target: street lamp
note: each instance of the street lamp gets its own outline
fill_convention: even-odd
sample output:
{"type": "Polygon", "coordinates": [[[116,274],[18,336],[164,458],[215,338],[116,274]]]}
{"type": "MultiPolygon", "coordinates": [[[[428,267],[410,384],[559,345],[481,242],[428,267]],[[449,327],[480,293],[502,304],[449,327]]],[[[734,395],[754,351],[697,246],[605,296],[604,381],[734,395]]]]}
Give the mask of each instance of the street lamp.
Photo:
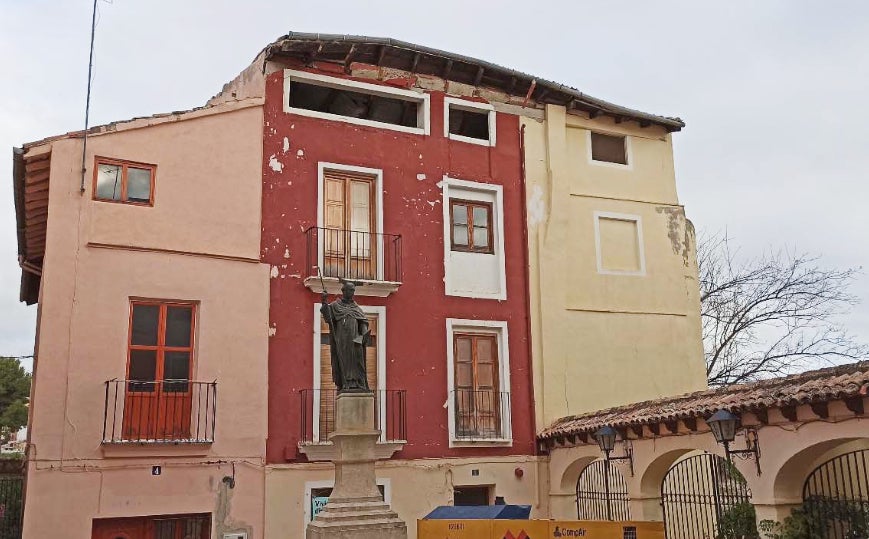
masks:
{"type": "Polygon", "coordinates": [[[761,475],[760,462],[760,452],[757,433],[755,429],[749,428],[745,429],[746,433],[746,449],[736,450],[731,450],[730,445],[735,439],[739,419],[733,414],[725,409],[721,409],[716,412],[706,421],[710,428],[717,443],[724,445],[727,461],[732,462],[732,456],[735,455],[741,458],[750,458],[754,457],[758,475],[761,475]]]}
{"type": "Polygon", "coordinates": [[[617,431],[610,426],[604,426],[594,433],[594,437],[605,456],[604,467],[604,477],[607,515],[607,519],[612,521],[612,512],[610,494],[610,461],[614,461],[628,460],[632,476],[633,474],[633,469],[632,448],[629,442],[625,439],[625,456],[614,457],[610,456],[615,446],[617,431]]]}

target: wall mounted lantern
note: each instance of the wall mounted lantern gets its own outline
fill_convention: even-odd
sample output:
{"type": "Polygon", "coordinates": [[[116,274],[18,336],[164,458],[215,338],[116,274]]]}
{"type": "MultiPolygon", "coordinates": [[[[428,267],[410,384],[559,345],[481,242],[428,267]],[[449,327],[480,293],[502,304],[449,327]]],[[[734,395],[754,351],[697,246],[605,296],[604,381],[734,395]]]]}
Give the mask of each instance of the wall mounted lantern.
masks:
{"type": "Polygon", "coordinates": [[[625,456],[612,457],[611,453],[614,449],[617,435],[617,431],[613,428],[609,426],[604,426],[594,433],[594,437],[605,456],[604,484],[605,488],[606,502],[607,520],[612,520],[612,512],[610,494],[610,465],[611,461],[628,461],[631,473],[633,477],[633,453],[631,444],[628,440],[624,440],[625,456]]]}
{"type": "Polygon", "coordinates": [[[631,475],[633,475],[633,453],[630,441],[624,440],[625,455],[616,457],[610,456],[614,449],[617,435],[617,431],[613,428],[609,426],[605,426],[595,432],[594,436],[601,450],[605,455],[606,462],[613,461],[627,461],[630,467],[631,475]]]}
{"type": "Polygon", "coordinates": [[[710,428],[716,441],[724,446],[726,456],[728,461],[732,463],[732,456],[736,456],[743,459],[754,458],[758,476],[761,476],[760,459],[760,451],[757,431],[752,428],[745,428],[746,445],[746,449],[734,450],[730,449],[730,444],[735,440],[736,432],[738,427],[739,419],[732,413],[721,408],[706,421],[710,428]]]}

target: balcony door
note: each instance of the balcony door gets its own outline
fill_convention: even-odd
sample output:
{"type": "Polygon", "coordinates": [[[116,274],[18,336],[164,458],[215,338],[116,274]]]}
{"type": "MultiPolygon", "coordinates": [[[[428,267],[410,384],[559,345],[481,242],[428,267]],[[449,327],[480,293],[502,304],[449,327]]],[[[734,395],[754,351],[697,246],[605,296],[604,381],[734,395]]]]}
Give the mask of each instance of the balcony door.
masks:
{"type": "Polygon", "coordinates": [[[375,221],[376,210],[375,203],[376,177],[363,174],[332,170],[323,170],[323,177],[323,257],[323,270],[325,276],[373,280],[377,278],[377,241],[375,221]]]}
{"type": "MultiPolygon", "coordinates": [[[[329,326],[321,318],[321,334],[320,359],[319,416],[319,422],[318,441],[328,441],[328,436],[335,430],[335,399],[337,395],[337,389],[332,377],[331,354],[329,339],[329,326]]],[[[377,362],[377,348],[380,344],[378,326],[379,316],[375,314],[368,314],[370,333],[369,346],[366,347],[366,375],[369,388],[373,391],[378,387],[377,373],[378,369],[377,362]]]]}
{"type": "Polygon", "coordinates": [[[498,355],[497,336],[493,334],[468,334],[463,333],[454,335],[455,381],[455,407],[456,433],[457,437],[501,438],[501,395],[499,390],[498,369],[498,355]]]}
{"type": "Polygon", "coordinates": [[[123,424],[123,438],[130,440],[156,440],[167,439],[176,440],[189,438],[191,426],[192,398],[191,378],[193,358],[193,337],[195,310],[194,304],[141,301],[132,301],[131,306],[126,389],[123,424]]]}

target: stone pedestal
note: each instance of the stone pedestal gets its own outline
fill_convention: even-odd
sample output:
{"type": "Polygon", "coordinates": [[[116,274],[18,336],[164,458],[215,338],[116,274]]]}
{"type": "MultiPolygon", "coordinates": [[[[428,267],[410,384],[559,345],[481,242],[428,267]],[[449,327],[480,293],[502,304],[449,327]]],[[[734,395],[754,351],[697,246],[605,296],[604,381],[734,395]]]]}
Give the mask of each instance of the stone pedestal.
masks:
{"type": "Polygon", "coordinates": [[[374,393],[340,393],[336,400],[335,432],[329,436],[335,447],[335,483],[328,502],[321,512],[309,523],[306,532],[306,539],[407,539],[406,525],[382,498],[376,484],[375,467],[375,447],[380,433],[374,429],[374,393]]]}

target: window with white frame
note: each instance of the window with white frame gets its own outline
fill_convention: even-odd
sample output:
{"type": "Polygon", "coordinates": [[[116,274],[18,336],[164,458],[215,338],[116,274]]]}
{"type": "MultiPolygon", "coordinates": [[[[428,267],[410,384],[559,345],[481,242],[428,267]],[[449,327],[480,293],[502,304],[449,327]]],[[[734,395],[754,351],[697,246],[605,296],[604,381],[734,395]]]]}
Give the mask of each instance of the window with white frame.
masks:
{"type": "Polygon", "coordinates": [[[445,294],[455,296],[504,300],[507,296],[504,237],[503,186],[499,185],[455,179],[445,176],[441,184],[443,194],[445,294]]]}
{"type": "Polygon", "coordinates": [[[641,216],[635,215],[606,212],[594,212],[594,221],[597,270],[600,274],[632,275],[638,276],[645,275],[645,264],[641,216]]]}
{"type": "Polygon", "coordinates": [[[313,117],[420,134],[429,134],[429,95],[424,93],[293,70],[284,70],[284,112],[313,117]]]}
{"type": "Polygon", "coordinates": [[[589,162],[596,165],[600,165],[611,166],[619,168],[632,168],[630,136],[588,131],[589,162]]]}
{"type": "MultiPolygon", "coordinates": [[[[325,506],[334,486],[334,480],[326,480],[322,481],[311,481],[305,482],[304,521],[304,527],[306,530],[308,524],[325,506]]],[[[377,486],[386,504],[391,504],[391,481],[387,478],[378,478],[376,481],[377,486]]]]}
{"type": "Polygon", "coordinates": [[[450,447],[488,444],[498,445],[511,443],[511,407],[507,322],[498,321],[447,319],[448,422],[450,447]]]}
{"type": "Polygon", "coordinates": [[[496,113],[491,104],[446,97],[444,104],[444,136],[453,140],[490,146],[496,146],[496,113]]]}

